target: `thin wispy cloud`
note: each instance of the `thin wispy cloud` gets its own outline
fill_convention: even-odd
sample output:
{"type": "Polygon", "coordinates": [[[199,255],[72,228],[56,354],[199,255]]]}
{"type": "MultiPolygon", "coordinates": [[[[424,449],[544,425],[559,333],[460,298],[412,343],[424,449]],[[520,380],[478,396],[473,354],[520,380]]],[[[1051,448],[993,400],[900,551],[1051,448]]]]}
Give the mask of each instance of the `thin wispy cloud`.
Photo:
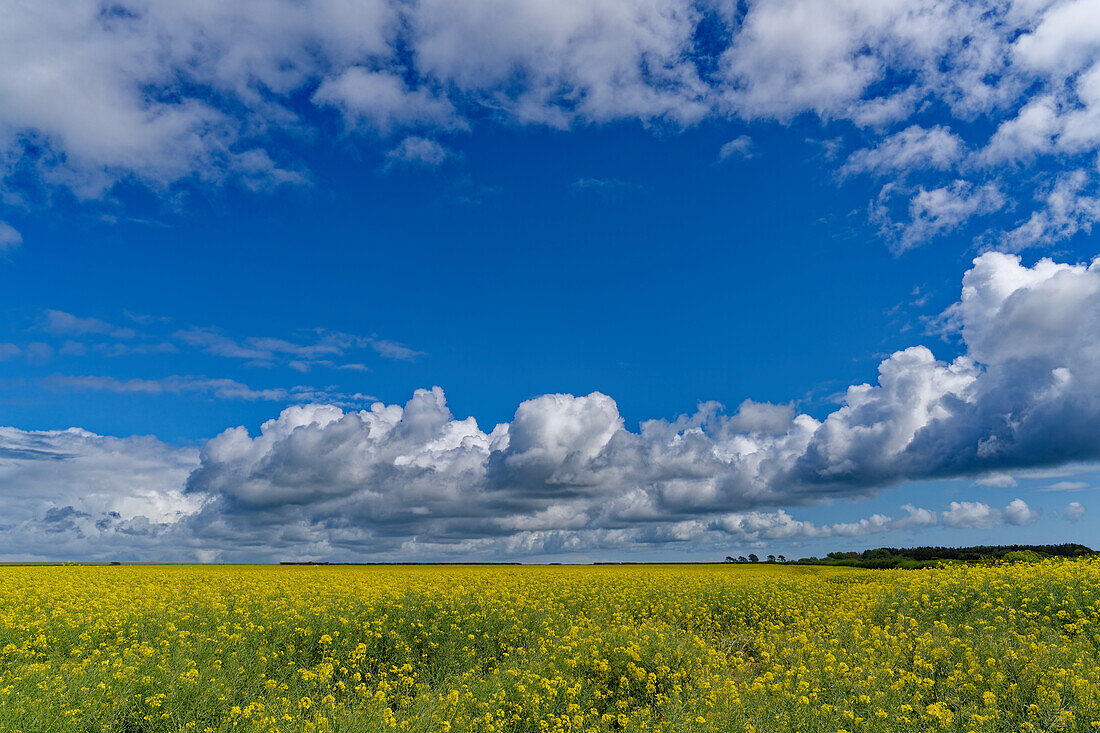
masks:
{"type": "Polygon", "coordinates": [[[154,396],[166,394],[173,395],[202,395],[222,400],[262,401],[287,403],[320,402],[345,407],[353,407],[375,402],[377,398],[367,394],[342,392],[335,390],[299,385],[286,388],[254,388],[232,379],[184,375],[175,375],[153,379],[142,378],[122,379],[106,376],[82,376],[54,375],[41,380],[52,389],[97,391],[154,396]]]}
{"type": "Polygon", "coordinates": [[[1084,491],[1094,488],[1090,483],[1083,481],[1060,481],[1053,484],[1035,489],[1033,490],[1040,493],[1072,493],[1084,491]]]}
{"type": "Polygon", "coordinates": [[[368,349],[385,358],[409,361],[425,354],[401,343],[372,336],[364,336],[320,330],[316,331],[312,340],[303,342],[271,337],[248,337],[239,340],[226,335],[217,329],[194,327],[174,332],[173,337],[183,343],[214,356],[245,360],[254,366],[269,366],[285,362],[301,372],[315,366],[364,370],[365,366],[356,362],[347,364],[334,361],[333,357],[342,357],[351,352],[368,349]]]}
{"type": "Polygon", "coordinates": [[[750,158],[755,156],[752,138],[747,135],[742,135],[726,143],[720,148],[718,158],[722,161],[733,158],[750,158]]]}
{"type": "Polygon", "coordinates": [[[254,389],[232,379],[212,379],[201,377],[174,375],[157,379],[134,378],[125,380],[102,376],[70,376],[56,375],[43,380],[50,386],[61,389],[104,391],[120,393],[153,395],[168,394],[201,393],[220,399],[287,401],[289,393],[286,389],[254,389]]]}
{"type": "Polygon", "coordinates": [[[44,322],[41,327],[44,331],[54,334],[78,336],[83,335],[94,335],[126,340],[132,339],[137,335],[133,329],[118,326],[96,318],[80,317],[60,310],[47,310],[44,314],[44,322]]]}

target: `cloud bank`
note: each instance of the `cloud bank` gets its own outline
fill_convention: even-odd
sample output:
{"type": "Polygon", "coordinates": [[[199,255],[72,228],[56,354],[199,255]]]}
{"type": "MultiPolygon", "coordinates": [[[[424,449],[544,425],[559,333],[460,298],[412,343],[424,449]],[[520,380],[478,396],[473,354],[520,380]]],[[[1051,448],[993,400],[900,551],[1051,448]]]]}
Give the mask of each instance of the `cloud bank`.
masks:
{"type": "MultiPolygon", "coordinates": [[[[480,124],[541,125],[560,129],[623,121],[674,131],[711,119],[741,125],[809,118],[840,126],[846,157],[837,174],[897,177],[882,186],[869,211],[892,246],[903,250],[1015,206],[1011,226],[982,233],[987,245],[1010,250],[1053,244],[1090,229],[1100,217],[1096,156],[1100,148],[1100,16],[1091,0],[835,0],[757,0],[740,3],[706,0],[472,0],[458,4],[444,0],[256,0],[227,4],[137,0],[17,1],[6,9],[0,44],[0,175],[9,181],[36,181],[46,193],[64,188],[84,199],[100,198],[121,181],[163,191],[181,182],[238,183],[255,190],[309,183],[309,173],[280,140],[288,133],[313,135],[324,118],[381,154],[383,170],[400,161],[434,167],[451,156],[436,136],[458,136],[480,124]]],[[[0,222],[0,251],[22,241],[15,225],[0,222]]],[[[743,135],[722,148],[719,158],[750,153],[743,135]]],[[[19,206],[38,195],[23,191],[10,200],[19,206]]]]}
{"type": "MultiPolygon", "coordinates": [[[[978,502],[955,502],[939,516],[927,509],[906,505],[902,518],[877,515],[852,523],[819,526],[796,520],[781,509],[841,497],[862,497],[899,482],[952,477],[1002,477],[1008,472],[1100,459],[1100,288],[1100,263],[1068,265],[1045,259],[1028,268],[1014,254],[986,253],[964,274],[961,298],[943,315],[943,328],[960,339],[963,353],[952,361],[940,361],[923,345],[895,352],[880,364],[876,383],[849,386],[839,408],[819,419],[786,406],[746,401],[730,415],[714,402],[675,420],[650,420],[629,431],[613,398],[597,392],[586,396],[547,394],[520,403],[511,421],[484,431],[471,416],[460,420],[449,411],[442,389],[418,390],[404,406],[375,403],[368,409],[347,411],[330,404],[289,406],[252,436],[243,426],[226,430],[196,450],[170,447],[148,438],[112,439],[80,431],[29,433],[7,428],[0,445],[5,503],[17,506],[6,536],[42,535],[26,547],[49,547],[47,535],[67,532],[95,546],[95,532],[144,532],[180,552],[192,548],[250,557],[282,552],[311,557],[456,553],[542,553],[666,543],[850,536],[928,526],[975,527],[1030,524],[1039,513],[1019,498],[1000,510],[978,502]]],[[[1084,511],[1074,508],[1064,516],[1078,519],[1084,511]]]]}

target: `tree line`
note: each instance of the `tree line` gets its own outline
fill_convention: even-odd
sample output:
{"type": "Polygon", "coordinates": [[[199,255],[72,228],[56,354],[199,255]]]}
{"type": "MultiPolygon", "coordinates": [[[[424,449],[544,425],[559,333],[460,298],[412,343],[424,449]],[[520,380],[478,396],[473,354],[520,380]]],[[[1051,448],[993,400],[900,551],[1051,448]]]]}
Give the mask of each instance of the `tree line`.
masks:
{"type": "Polygon", "coordinates": [[[923,546],[911,548],[898,548],[884,547],[855,552],[830,552],[824,558],[810,557],[797,560],[799,564],[848,566],[870,568],[901,568],[912,569],[931,566],[944,562],[985,563],[1023,561],[1036,561],[1053,557],[1077,557],[1095,554],[1094,550],[1084,545],[1072,543],[1053,545],[1006,545],[957,547],[923,546]]]}

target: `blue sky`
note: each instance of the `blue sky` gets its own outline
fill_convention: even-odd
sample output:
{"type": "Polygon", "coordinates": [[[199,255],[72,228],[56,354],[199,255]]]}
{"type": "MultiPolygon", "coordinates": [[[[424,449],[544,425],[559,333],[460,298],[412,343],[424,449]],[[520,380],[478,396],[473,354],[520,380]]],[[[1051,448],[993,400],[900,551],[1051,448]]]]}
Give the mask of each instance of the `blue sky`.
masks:
{"type": "Polygon", "coordinates": [[[762,548],[795,556],[884,545],[1095,541],[1098,519],[1090,512],[1100,452],[1100,273],[1088,265],[1098,253],[1100,156],[1100,14],[1086,2],[960,4],[937,0],[876,3],[779,0],[729,6],[672,0],[637,3],[366,3],[350,16],[340,3],[269,0],[224,10],[149,2],[106,5],[88,0],[71,13],[54,3],[16,4],[0,75],[0,406],[0,558],[245,559],[712,559],[762,548]]]}

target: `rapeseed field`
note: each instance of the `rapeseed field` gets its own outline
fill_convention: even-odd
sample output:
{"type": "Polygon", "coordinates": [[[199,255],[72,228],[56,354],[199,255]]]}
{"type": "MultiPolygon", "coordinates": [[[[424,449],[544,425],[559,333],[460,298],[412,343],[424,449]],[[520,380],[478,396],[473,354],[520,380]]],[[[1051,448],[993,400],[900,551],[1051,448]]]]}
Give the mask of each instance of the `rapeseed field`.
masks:
{"type": "Polygon", "coordinates": [[[0,568],[0,731],[56,731],[670,731],[1093,731],[1100,728],[1100,560],[1082,560],[892,572],[796,566],[82,566],[0,568]]]}

